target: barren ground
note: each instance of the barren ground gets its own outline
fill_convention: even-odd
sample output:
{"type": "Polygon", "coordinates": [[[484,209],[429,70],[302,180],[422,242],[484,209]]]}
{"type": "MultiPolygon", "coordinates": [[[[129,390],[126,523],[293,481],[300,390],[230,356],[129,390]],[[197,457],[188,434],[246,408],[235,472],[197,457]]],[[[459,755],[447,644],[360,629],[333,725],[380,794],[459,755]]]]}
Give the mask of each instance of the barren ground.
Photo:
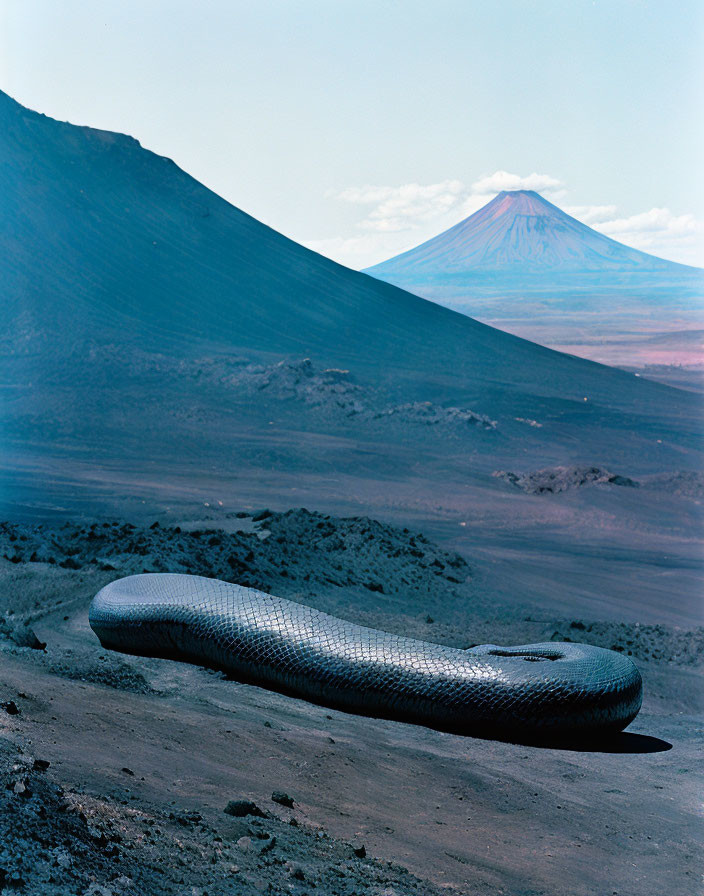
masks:
{"type": "Polygon", "coordinates": [[[486,601],[473,567],[412,532],[363,520],[349,521],[298,511],[259,519],[180,520],[180,530],[123,525],[5,526],[0,535],[4,631],[0,656],[2,799],[2,872],[8,892],[39,894],[207,894],[292,893],[387,894],[631,894],[692,894],[700,884],[696,855],[702,832],[696,783],[700,759],[702,629],[534,613],[506,600],[486,601]],[[218,673],[169,661],[124,656],[103,651],[87,624],[87,605],[97,589],[120,574],[167,567],[223,575],[222,558],[245,552],[251,582],[361,622],[459,646],[485,641],[518,643],[548,638],[583,640],[631,653],[645,677],[645,706],[627,733],[595,750],[549,749],[459,737],[416,726],[349,715],[226,679],[218,673]],[[223,811],[230,800],[251,800],[265,816],[232,817],[223,811]],[[292,797],[292,809],[271,800],[275,790],[292,797]],[[31,630],[46,649],[17,645],[31,642],[31,630]],[[294,544],[300,544],[297,564],[290,561],[294,544]]]}

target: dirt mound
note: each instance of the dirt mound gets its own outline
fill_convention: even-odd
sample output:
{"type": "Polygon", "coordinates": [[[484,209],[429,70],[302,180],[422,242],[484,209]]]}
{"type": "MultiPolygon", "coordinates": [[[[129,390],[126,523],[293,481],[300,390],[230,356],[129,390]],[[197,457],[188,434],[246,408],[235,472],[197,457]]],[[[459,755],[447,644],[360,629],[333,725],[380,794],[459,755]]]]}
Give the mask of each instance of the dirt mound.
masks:
{"type": "Polygon", "coordinates": [[[518,473],[507,471],[494,471],[494,476],[529,494],[555,494],[583,487],[588,485],[605,484],[627,487],[639,487],[639,483],[627,477],[612,473],[604,469],[593,466],[558,466],[525,473],[518,473]]]}
{"type": "Polygon", "coordinates": [[[454,407],[442,407],[429,402],[414,402],[390,407],[374,413],[374,419],[382,419],[393,417],[408,423],[415,423],[427,426],[452,425],[464,425],[477,426],[486,430],[493,430],[497,428],[497,422],[486,415],[478,414],[470,410],[454,407]]]}
{"type": "Polygon", "coordinates": [[[250,365],[229,379],[233,385],[259,391],[266,390],[267,394],[280,400],[297,400],[312,406],[336,407],[349,415],[361,414],[365,409],[365,389],[356,383],[348,370],[334,369],[317,369],[309,358],[298,361],[282,361],[276,364],[267,366],[250,365]]]}
{"type": "Polygon", "coordinates": [[[529,494],[554,494],[592,485],[612,485],[635,488],[642,488],[695,499],[704,498],[704,474],[696,471],[677,471],[645,476],[640,481],[594,466],[557,466],[525,473],[517,473],[509,471],[495,471],[492,475],[529,494]]]}
{"type": "Polygon", "coordinates": [[[253,516],[257,531],[228,533],[214,528],[183,531],[178,527],[162,527],[158,522],[147,528],[114,521],[89,526],[67,523],[60,526],[0,524],[0,555],[14,563],[47,563],[75,571],[89,565],[122,575],[146,572],[179,572],[213,577],[279,593],[310,590],[320,586],[355,587],[382,594],[435,591],[462,583],[469,576],[469,565],[460,555],[440,549],[422,535],[362,517],[338,518],[297,508],[281,514],[263,510],[253,516]]]}
{"type": "Polygon", "coordinates": [[[576,620],[569,623],[560,621],[551,627],[550,640],[582,642],[616,651],[640,660],[664,662],[682,666],[702,666],[704,662],[704,628],[682,630],[664,625],[650,625],[601,622],[587,623],[576,620]]]}
{"type": "Polygon", "coordinates": [[[84,655],[71,650],[62,651],[60,655],[54,650],[51,655],[58,658],[49,664],[49,670],[52,674],[78,681],[88,681],[129,692],[143,694],[154,693],[154,689],[149,685],[143,675],[131,665],[110,654],[101,654],[97,658],[93,655],[84,655]]]}

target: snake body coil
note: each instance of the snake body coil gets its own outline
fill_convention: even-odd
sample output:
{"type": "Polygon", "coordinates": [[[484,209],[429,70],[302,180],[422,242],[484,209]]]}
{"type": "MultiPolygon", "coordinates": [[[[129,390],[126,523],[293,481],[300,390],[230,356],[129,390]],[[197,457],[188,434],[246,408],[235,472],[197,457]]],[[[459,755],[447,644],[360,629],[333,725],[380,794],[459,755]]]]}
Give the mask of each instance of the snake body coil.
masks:
{"type": "Polygon", "coordinates": [[[219,668],[242,680],[355,713],[410,721],[460,733],[518,739],[548,738],[621,731],[638,714],[642,697],[642,678],[631,660],[614,652],[584,644],[554,642],[504,648],[488,645],[463,650],[398,636],[347,622],[314,609],[249,588],[201,577],[171,574],[143,574],[120,579],[103,588],[93,599],[89,614],[90,624],[104,647],[135,654],[185,660],[219,668]]]}

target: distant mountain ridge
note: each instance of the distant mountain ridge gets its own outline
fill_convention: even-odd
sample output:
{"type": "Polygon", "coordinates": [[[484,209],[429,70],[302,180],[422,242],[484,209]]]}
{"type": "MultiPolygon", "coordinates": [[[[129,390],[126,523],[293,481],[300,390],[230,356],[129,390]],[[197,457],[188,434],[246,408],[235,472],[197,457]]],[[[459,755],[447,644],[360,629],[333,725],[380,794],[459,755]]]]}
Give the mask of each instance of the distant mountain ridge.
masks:
{"type": "Polygon", "coordinates": [[[557,274],[587,272],[624,274],[650,272],[680,276],[703,271],[674,263],[626,246],[596,231],[572,217],[533,190],[502,191],[474,214],[435,237],[412,249],[367,269],[368,274],[394,282],[428,281],[467,274],[493,273],[502,274],[557,274]]]}

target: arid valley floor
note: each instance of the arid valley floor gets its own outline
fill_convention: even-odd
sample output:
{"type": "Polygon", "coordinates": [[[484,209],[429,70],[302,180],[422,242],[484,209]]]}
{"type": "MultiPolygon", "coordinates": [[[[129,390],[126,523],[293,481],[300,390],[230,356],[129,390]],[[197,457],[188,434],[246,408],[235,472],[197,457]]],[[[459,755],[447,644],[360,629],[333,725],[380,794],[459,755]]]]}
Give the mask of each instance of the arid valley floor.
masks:
{"type": "Polygon", "coordinates": [[[6,606],[1,652],[3,801],[1,874],[8,892],[134,896],[144,893],[222,896],[241,893],[424,894],[451,892],[466,894],[692,894],[699,887],[696,857],[700,832],[697,777],[701,760],[701,663],[704,629],[594,620],[590,611],[566,614],[487,598],[485,576],[471,562],[410,531],[361,519],[345,520],[300,510],[287,513],[205,513],[206,519],[162,519],[160,524],[6,525],[0,529],[1,573],[6,606]],[[224,577],[236,570],[238,579],[363,623],[457,646],[572,639],[614,648],[633,656],[645,680],[645,706],[627,732],[607,743],[560,749],[466,738],[411,725],[349,715],[230,680],[212,671],[169,661],[131,657],[103,651],[87,624],[87,605],[98,588],[116,576],[146,570],[188,571],[224,577]],[[235,818],[224,811],[230,801],[250,801],[258,813],[235,818]],[[292,799],[292,807],[271,800],[277,790],[292,799]]]}

